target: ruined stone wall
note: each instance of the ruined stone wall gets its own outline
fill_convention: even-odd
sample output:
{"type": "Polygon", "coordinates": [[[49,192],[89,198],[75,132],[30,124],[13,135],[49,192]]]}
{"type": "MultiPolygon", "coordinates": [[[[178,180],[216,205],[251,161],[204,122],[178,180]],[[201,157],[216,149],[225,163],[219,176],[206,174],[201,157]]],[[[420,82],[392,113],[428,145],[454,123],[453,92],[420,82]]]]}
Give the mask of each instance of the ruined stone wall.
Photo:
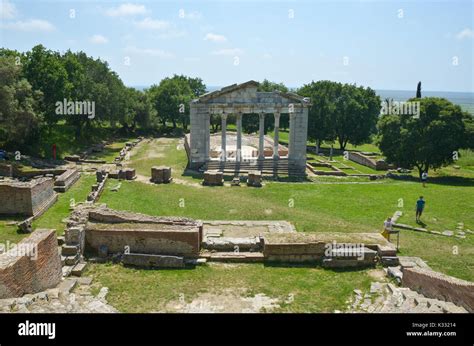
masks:
{"type": "Polygon", "coordinates": [[[38,229],[19,243],[16,252],[14,248],[0,256],[0,298],[4,298],[19,297],[28,293],[36,293],[56,286],[60,281],[62,277],[62,269],[60,257],[57,248],[57,240],[55,230],[38,229]],[[24,249],[31,249],[29,252],[24,249]]]}
{"type": "Polygon", "coordinates": [[[85,241],[86,251],[92,251],[97,253],[102,245],[107,246],[109,253],[122,253],[127,249],[132,253],[184,256],[185,257],[195,257],[199,256],[200,242],[199,228],[180,230],[157,230],[143,229],[144,225],[139,225],[140,229],[92,229],[86,228],[85,233],[85,241]]]}
{"type": "Polygon", "coordinates": [[[465,309],[472,313],[474,312],[474,283],[449,276],[429,269],[419,268],[404,268],[402,282],[403,286],[408,287],[427,297],[453,302],[457,305],[463,306],[465,309]]]}
{"type": "Polygon", "coordinates": [[[322,242],[314,243],[269,243],[265,242],[263,254],[267,261],[295,262],[299,262],[318,261],[322,259],[324,255],[326,243],[322,242]]]}
{"type": "Polygon", "coordinates": [[[376,170],[387,170],[388,166],[386,162],[381,160],[376,161],[358,152],[354,152],[350,151],[349,153],[348,151],[348,156],[349,160],[350,160],[373,169],[376,170]]]}
{"type": "Polygon", "coordinates": [[[53,203],[54,203],[57,197],[53,189],[53,178],[39,178],[29,182],[7,181],[0,183],[0,214],[16,215],[35,216],[39,215],[53,203]]]}
{"type": "Polygon", "coordinates": [[[32,216],[33,214],[31,202],[31,194],[29,186],[13,185],[5,183],[0,183],[0,214],[14,215],[18,214],[19,215],[32,216]]]}
{"type": "Polygon", "coordinates": [[[51,205],[55,201],[57,197],[54,191],[54,182],[52,178],[48,178],[35,179],[36,183],[32,184],[31,193],[31,203],[32,207],[33,215],[36,215],[41,213],[51,205]]]}

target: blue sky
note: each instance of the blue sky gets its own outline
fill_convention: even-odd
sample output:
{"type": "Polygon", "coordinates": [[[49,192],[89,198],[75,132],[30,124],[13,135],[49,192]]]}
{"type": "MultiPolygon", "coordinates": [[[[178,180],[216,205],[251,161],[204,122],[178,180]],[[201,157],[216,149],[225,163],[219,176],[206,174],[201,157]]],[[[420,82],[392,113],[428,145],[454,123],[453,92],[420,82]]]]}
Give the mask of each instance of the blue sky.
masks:
{"type": "Polygon", "coordinates": [[[0,46],[25,51],[40,43],[53,50],[83,50],[89,55],[105,59],[127,85],[149,85],[175,73],[201,77],[207,85],[223,85],[265,78],[295,87],[314,80],[326,79],[354,83],[379,89],[415,89],[418,81],[422,81],[424,90],[445,91],[474,91],[473,53],[474,47],[473,2],[468,0],[432,1],[227,1],[109,1],[1,0],[0,46]]]}

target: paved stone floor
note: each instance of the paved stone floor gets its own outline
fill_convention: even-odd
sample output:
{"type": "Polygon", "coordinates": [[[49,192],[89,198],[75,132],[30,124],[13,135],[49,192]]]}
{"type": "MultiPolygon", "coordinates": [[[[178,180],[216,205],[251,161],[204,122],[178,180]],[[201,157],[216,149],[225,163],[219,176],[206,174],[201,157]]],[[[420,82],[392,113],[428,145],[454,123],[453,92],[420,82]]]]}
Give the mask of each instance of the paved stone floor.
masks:
{"type": "Polygon", "coordinates": [[[82,278],[66,278],[58,287],[34,294],[27,294],[20,298],[0,299],[0,312],[3,313],[114,313],[118,311],[107,303],[106,298],[108,291],[107,287],[103,287],[95,297],[90,290],[91,278],[84,277],[82,278]]]}

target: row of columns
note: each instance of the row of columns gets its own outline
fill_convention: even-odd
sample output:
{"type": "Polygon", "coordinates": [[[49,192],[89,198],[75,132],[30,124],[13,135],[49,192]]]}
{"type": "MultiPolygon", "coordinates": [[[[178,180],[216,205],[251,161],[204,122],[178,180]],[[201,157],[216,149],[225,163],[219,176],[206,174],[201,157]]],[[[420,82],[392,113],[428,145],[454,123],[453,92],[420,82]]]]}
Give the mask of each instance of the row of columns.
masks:
{"type": "MultiPolygon", "coordinates": [[[[242,113],[238,112],[236,115],[237,139],[236,144],[236,157],[237,161],[241,161],[242,145],[242,113]]],[[[280,116],[280,112],[276,112],[278,113],[274,113],[274,138],[273,155],[273,159],[279,159],[279,132],[280,116]]],[[[223,113],[221,116],[221,126],[222,130],[221,135],[221,161],[226,161],[227,157],[226,142],[227,114],[223,113]]],[[[265,113],[261,112],[263,113],[259,113],[259,154],[258,159],[265,159],[264,150],[264,129],[265,113]]],[[[290,132],[291,130],[291,123],[290,125],[290,132]]]]}

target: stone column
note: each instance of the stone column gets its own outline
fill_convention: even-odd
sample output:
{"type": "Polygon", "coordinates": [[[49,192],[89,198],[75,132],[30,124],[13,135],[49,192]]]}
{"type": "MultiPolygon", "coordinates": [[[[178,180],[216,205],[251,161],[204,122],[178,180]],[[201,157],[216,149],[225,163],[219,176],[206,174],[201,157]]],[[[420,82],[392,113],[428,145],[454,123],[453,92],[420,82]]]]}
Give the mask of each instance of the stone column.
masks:
{"type": "Polygon", "coordinates": [[[263,159],[265,158],[264,153],[264,127],[265,113],[263,112],[262,111],[259,115],[259,152],[258,159],[264,160],[263,159]]]}
{"type": "Polygon", "coordinates": [[[227,114],[223,113],[221,116],[221,161],[226,161],[227,156],[226,149],[226,126],[227,114]]]}
{"type": "Polygon", "coordinates": [[[274,126],[274,140],[273,155],[273,159],[279,159],[278,146],[279,148],[279,128],[280,112],[278,111],[274,113],[274,117],[275,121],[274,126]]]}
{"type": "Polygon", "coordinates": [[[240,162],[242,158],[242,113],[239,111],[236,115],[237,136],[236,147],[236,161],[240,162]]]}
{"type": "Polygon", "coordinates": [[[288,153],[288,159],[290,160],[294,159],[295,153],[295,121],[296,115],[294,112],[290,112],[292,113],[289,113],[289,132],[288,153]]]}

